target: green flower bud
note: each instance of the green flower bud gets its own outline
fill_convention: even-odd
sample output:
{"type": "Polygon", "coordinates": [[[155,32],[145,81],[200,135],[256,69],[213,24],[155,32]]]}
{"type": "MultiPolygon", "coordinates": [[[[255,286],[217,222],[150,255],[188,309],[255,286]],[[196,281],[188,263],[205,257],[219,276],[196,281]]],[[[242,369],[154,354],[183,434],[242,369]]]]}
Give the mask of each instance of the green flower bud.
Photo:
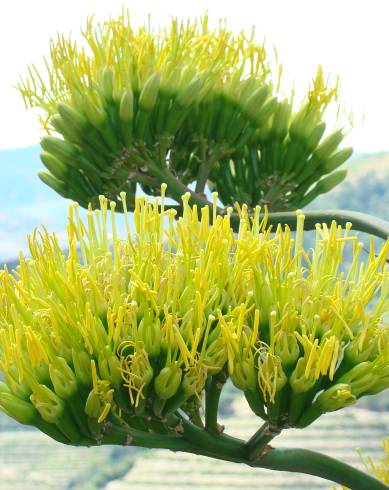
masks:
{"type": "Polygon", "coordinates": [[[104,408],[105,404],[94,390],[91,390],[87,398],[85,406],[85,413],[90,417],[94,419],[98,419],[104,408]]]}
{"type": "Polygon", "coordinates": [[[65,183],[61,181],[56,178],[50,173],[44,170],[39,170],[38,172],[38,176],[42,182],[46,184],[63,197],[67,198],[68,196],[68,188],[65,183]]]}
{"type": "Polygon", "coordinates": [[[234,369],[230,376],[232,383],[239,389],[245,391],[249,390],[254,391],[256,387],[257,381],[257,374],[254,365],[253,359],[248,360],[236,360],[234,363],[234,369]]]}
{"type": "Polygon", "coordinates": [[[141,92],[139,99],[139,105],[142,109],[146,111],[150,111],[154,108],[158,94],[160,83],[160,75],[157,73],[153,73],[146,82],[141,92]]]}
{"type": "Polygon", "coordinates": [[[121,364],[119,359],[114,355],[112,354],[107,357],[104,355],[99,356],[98,364],[101,377],[106,380],[110,381],[113,385],[117,386],[121,384],[122,380],[121,371],[121,364]]]}
{"type": "Polygon", "coordinates": [[[56,357],[49,367],[50,376],[55,392],[62,398],[66,400],[72,397],[77,391],[77,382],[76,377],[73,371],[62,357],[56,357]]]}
{"type": "Polygon", "coordinates": [[[73,349],[72,354],[73,365],[76,377],[78,382],[86,386],[90,386],[92,382],[91,363],[91,359],[88,353],[84,351],[77,351],[73,349]]]}
{"type": "Polygon", "coordinates": [[[333,171],[341,165],[352,156],[353,152],[353,148],[349,147],[338,151],[329,157],[325,162],[322,167],[321,167],[324,173],[329,173],[333,171]]]}
{"type": "Polygon", "coordinates": [[[103,125],[106,119],[106,114],[101,108],[96,105],[90,97],[86,96],[83,98],[85,112],[87,117],[89,121],[94,127],[99,128],[103,125]]]}
{"type": "Polygon", "coordinates": [[[338,383],[345,383],[350,385],[353,394],[358,398],[367,392],[379,379],[378,375],[374,373],[374,367],[372,363],[367,361],[357,365],[344,375],[339,378],[338,383]]]}
{"type": "Polygon", "coordinates": [[[273,295],[269,284],[266,282],[261,284],[256,284],[256,290],[257,288],[256,294],[258,298],[257,303],[259,305],[260,313],[260,319],[261,325],[269,325],[269,316],[272,309],[273,299],[273,295]]]}
{"type": "Polygon", "coordinates": [[[287,133],[290,114],[291,107],[289,101],[285,100],[280,103],[274,116],[272,123],[272,130],[276,136],[282,136],[287,133]]]}
{"type": "Polygon", "coordinates": [[[75,129],[82,132],[87,124],[87,119],[78,111],[74,108],[68,104],[62,103],[58,103],[58,112],[65,122],[66,123],[75,129]]]}
{"type": "Polygon", "coordinates": [[[30,397],[31,401],[41,416],[46,422],[53,423],[57,423],[61,417],[63,413],[65,408],[65,404],[63,400],[55,393],[46,386],[41,384],[37,384],[34,388],[32,395],[30,397]]]}
{"type": "Polygon", "coordinates": [[[318,194],[323,194],[328,192],[338,185],[346,178],[347,174],[347,170],[340,170],[335,172],[320,180],[317,184],[315,189],[318,194]]]}
{"type": "Polygon", "coordinates": [[[386,389],[389,388],[389,376],[386,376],[379,379],[369,388],[365,394],[368,395],[372,395],[377,394],[386,389]]]}
{"type": "Polygon", "coordinates": [[[180,90],[177,96],[176,100],[177,104],[183,107],[189,107],[195,100],[198,95],[199,91],[202,87],[203,81],[202,79],[195,79],[190,82],[186,87],[180,90]]]}
{"type": "Polygon", "coordinates": [[[108,101],[112,101],[113,99],[113,90],[114,78],[114,74],[112,69],[108,67],[105,67],[102,74],[101,88],[103,97],[108,101]]]}
{"type": "Polygon", "coordinates": [[[294,115],[290,125],[289,132],[292,139],[299,140],[304,140],[310,133],[312,128],[307,119],[307,110],[306,106],[304,106],[294,115]]]}
{"type": "Polygon", "coordinates": [[[185,373],[182,380],[181,386],[184,392],[187,397],[200,394],[204,387],[207,377],[207,369],[202,366],[197,369],[193,369],[185,373]]]}
{"type": "Polygon", "coordinates": [[[56,178],[60,180],[66,178],[68,171],[67,166],[60,160],[50,153],[44,151],[40,154],[40,158],[42,162],[52,175],[56,178]]]}
{"type": "Polygon", "coordinates": [[[181,383],[182,376],[182,372],[181,368],[176,365],[178,364],[174,364],[163,368],[155,379],[154,382],[154,387],[157,394],[161,399],[168,399],[172,397],[177,391],[181,383]]]}
{"type": "Polygon", "coordinates": [[[44,136],[41,140],[41,146],[46,152],[50,153],[56,157],[65,161],[68,159],[71,159],[77,156],[77,152],[75,147],[70,143],[66,141],[60,139],[53,136],[44,136]]]}
{"type": "Polygon", "coordinates": [[[4,371],[4,376],[7,382],[7,386],[12,393],[16,396],[21,399],[28,400],[32,392],[29,384],[25,380],[20,381],[18,373],[16,368],[14,365],[10,365],[6,371],[4,371]]]}
{"type": "Polygon", "coordinates": [[[227,351],[223,338],[219,337],[210,344],[208,346],[205,352],[205,355],[203,359],[203,363],[207,370],[209,374],[216,374],[222,370],[227,361],[227,351]]]}
{"type": "Polygon", "coordinates": [[[357,400],[356,396],[352,393],[350,385],[343,383],[339,383],[323,391],[318,397],[313,405],[323,412],[332,412],[350,405],[355,403],[357,400]]]}
{"type": "Polygon", "coordinates": [[[20,423],[28,425],[35,425],[39,420],[39,415],[37,411],[31,403],[20,399],[11,393],[2,391],[0,393],[0,408],[8,415],[20,423]]]}
{"type": "Polygon", "coordinates": [[[42,384],[46,384],[50,382],[50,378],[49,367],[46,363],[42,362],[39,363],[33,368],[33,372],[35,377],[38,382],[42,384]]]}
{"type": "Polygon", "coordinates": [[[119,113],[120,115],[120,119],[124,122],[128,124],[132,122],[134,110],[134,105],[133,92],[131,91],[126,90],[125,92],[124,90],[122,97],[121,97],[119,113]]]}
{"type": "Polygon", "coordinates": [[[244,105],[244,109],[248,111],[254,118],[258,111],[263,105],[269,93],[269,87],[265,85],[260,87],[253,92],[247,100],[244,105]]]}
{"type": "Polygon", "coordinates": [[[315,377],[315,370],[316,369],[312,368],[307,378],[305,374],[306,366],[306,362],[305,358],[300,358],[298,361],[296,366],[289,379],[290,385],[294,393],[304,393],[310,390],[314,386],[316,382],[315,377]]]}
{"type": "Polygon", "coordinates": [[[347,174],[347,170],[339,170],[323,178],[317,182],[316,186],[311,190],[301,199],[299,203],[300,207],[304,207],[316,198],[321,194],[324,194],[330,191],[342,182],[346,178],[347,174]]]}
{"type": "Polygon", "coordinates": [[[306,142],[306,147],[310,152],[311,153],[315,150],[321,139],[324,133],[326,128],[326,124],[323,122],[321,122],[313,129],[306,142]]]}
{"type": "Polygon", "coordinates": [[[139,325],[138,330],[138,335],[143,344],[143,346],[147,353],[151,357],[158,357],[160,353],[161,347],[161,333],[160,320],[157,318],[153,318],[149,316],[142,319],[139,325]]]}
{"type": "Polygon", "coordinates": [[[326,137],[324,140],[318,147],[314,153],[314,157],[320,161],[326,160],[336,149],[343,139],[344,137],[342,130],[338,130],[326,137]]]}
{"type": "Polygon", "coordinates": [[[366,344],[368,345],[363,345],[363,348],[361,350],[359,343],[359,338],[354,338],[345,349],[344,356],[345,360],[349,362],[353,366],[364,362],[369,360],[371,354],[374,348],[374,342],[371,341],[366,344]]]}
{"type": "Polygon", "coordinates": [[[265,123],[276,110],[279,104],[278,101],[277,97],[272,98],[266,102],[259,112],[255,115],[255,120],[257,125],[259,126],[265,123]]]}
{"type": "Polygon", "coordinates": [[[296,363],[298,358],[299,358],[300,352],[299,346],[296,337],[291,333],[285,332],[281,332],[281,335],[279,335],[275,344],[275,354],[281,358],[282,365],[284,370],[287,370],[292,367],[296,363]]]}

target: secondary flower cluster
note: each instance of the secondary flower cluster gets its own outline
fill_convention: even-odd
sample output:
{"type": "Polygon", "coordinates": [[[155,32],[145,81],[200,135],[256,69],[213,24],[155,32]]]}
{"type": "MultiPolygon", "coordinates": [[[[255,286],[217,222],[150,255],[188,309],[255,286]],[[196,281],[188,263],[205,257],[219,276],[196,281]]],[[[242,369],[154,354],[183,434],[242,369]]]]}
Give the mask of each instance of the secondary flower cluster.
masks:
{"type": "Polygon", "coordinates": [[[300,106],[293,108],[293,96],[283,100],[279,87],[279,80],[273,80],[265,48],[243,33],[234,34],[222,24],[213,31],[206,19],[185,23],[173,19],[170,28],[154,32],[147,26],[134,31],[126,14],[117,19],[95,25],[90,18],[83,34],[85,43],[81,46],[63,36],[52,42],[44,74],[31,66],[28,77],[18,84],[27,106],[43,108],[42,124],[50,134],[42,139],[42,161],[49,171],[40,172],[41,179],[63,196],[72,198],[85,207],[92,201],[97,206],[99,194],[103,194],[120,205],[119,190],[127,190],[127,207],[133,208],[136,183],[140,184],[147,194],[157,196],[162,182],[169,182],[169,195],[179,201],[184,188],[176,188],[172,174],[184,185],[196,181],[196,191],[202,193],[206,184],[218,191],[220,200],[227,206],[238,200],[253,206],[262,201],[270,205],[272,211],[301,207],[339,183],[346,175],[344,170],[333,172],[351,156],[352,148],[338,149],[344,135],[340,129],[325,137],[324,111],[337,94],[337,86],[328,87],[320,67],[307,95],[300,106]]]}
{"type": "Polygon", "coordinates": [[[67,255],[61,250],[56,237],[44,230],[29,237],[31,258],[21,258],[17,272],[0,271],[0,364],[5,380],[0,386],[0,408],[21,423],[34,425],[63,443],[82,444],[113,441],[106,432],[107,425],[122,421],[142,431],[172,432],[168,417],[179,409],[187,413],[200,410],[207,379],[224,374],[244,393],[253,411],[279,428],[306,426],[323,413],[339,409],[357,401],[362,396],[376,393],[389,387],[389,325],[383,320],[389,309],[389,275],[385,265],[389,249],[389,241],[377,252],[371,243],[369,254],[362,258],[363,246],[350,231],[351,224],[344,230],[334,222],[330,227],[317,225],[315,246],[307,252],[303,245],[304,214],[298,212],[295,238],[287,226],[271,230],[257,207],[250,218],[247,206],[237,207],[240,217],[239,233],[234,234],[230,221],[232,209],[224,216],[216,215],[216,209],[190,207],[188,193],[183,196],[183,216],[175,221],[175,210],[165,208],[164,197],[166,187],[162,185],[162,200],[150,203],[143,197],[136,198],[133,228],[126,210],[126,195],[121,194],[125,215],[127,238],[118,237],[114,203],[100,196],[101,209],[87,212],[86,223],[80,219],[77,203],[70,206],[68,230],[69,249],[67,255]],[[352,249],[352,262],[344,266],[342,259],[345,247],[352,249]]]}

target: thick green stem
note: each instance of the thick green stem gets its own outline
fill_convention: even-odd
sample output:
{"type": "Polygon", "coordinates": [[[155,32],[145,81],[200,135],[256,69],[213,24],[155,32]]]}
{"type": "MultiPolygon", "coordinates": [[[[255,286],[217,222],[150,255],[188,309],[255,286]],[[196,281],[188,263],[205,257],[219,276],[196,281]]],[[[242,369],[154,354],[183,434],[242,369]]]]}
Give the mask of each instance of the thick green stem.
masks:
{"type": "MultiPolygon", "coordinates": [[[[280,471],[286,471],[303,473],[323,478],[345,486],[353,490],[382,490],[388,487],[373,477],[349,465],[322,454],[313,451],[301,449],[275,449],[267,446],[258,453],[257,449],[261,446],[264,435],[266,439],[266,427],[261,431],[252,437],[248,443],[230,436],[222,434],[212,434],[201,428],[196,426],[184,418],[172,415],[174,423],[177,423],[177,436],[140,431],[124,425],[108,425],[100,444],[117,444],[139,446],[150,448],[162,448],[211,457],[220,460],[242,463],[254,467],[258,467],[280,471]]],[[[80,443],[87,445],[97,444],[96,441],[85,440],[80,443]]]]}
{"type": "Polygon", "coordinates": [[[105,433],[101,444],[117,444],[138,446],[148,448],[158,448],[169,449],[175,451],[191,451],[193,445],[187,442],[183,437],[179,436],[146,432],[139,430],[115,425],[105,433]]]}
{"type": "Polygon", "coordinates": [[[217,420],[219,402],[221,394],[224,384],[226,380],[226,376],[222,373],[212,377],[207,380],[206,390],[205,395],[205,427],[208,432],[217,434],[220,433],[217,420]]]}
{"type": "Polygon", "coordinates": [[[268,445],[271,441],[275,437],[280,434],[281,430],[276,427],[272,426],[269,422],[265,422],[253,436],[249,440],[246,445],[247,458],[251,461],[259,460],[262,456],[268,449],[268,445]]]}
{"type": "Polygon", "coordinates": [[[389,488],[385,484],[379,481],[375,478],[347,464],[325,455],[313,451],[301,449],[272,449],[267,453],[258,461],[250,466],[253,466],[276,470],[303,473],[320,477],[337,483],[345,486],[353,490],[381,490],[389,488]]]}
{"type": "Polygon", "coordinates": [[[200,429],[194,435],[191,429],[187,431],[184,429],[184,438],[186,431],[188,442],[192,442],[194,446],[189,452],[222,460],[246,464],[252,467],[257,467],[279,471],[287,471],[307,474],[323,478],[347,487],[351,490],[383,490],[388,488],[385,484],[379,481],[374,477],[347,464],[325,455],[313,451],[301,449],[278,449],[270,448],[258,459],[250,461],[245,454],[246,446],[240,440],[226,436],[213,437],[209,434],[203,438],[200,429]]]}
{"type": "Polygon", "coordinates": [[[189,422],[188,420],[182,419],[181,421],[183,428],[183,438],[197,448],[194,452],[197,454],[209,455],[218,459],[233,461],[238,458],[239,462],[243,461],[245,457],[245,442],[228,436],[218,435],[213,435],[189,422]]]}
{"type": "Polygon", "coordinates": [[[361,471],[347,464],[325,455],[313,451],[301,449],[278,449],[270,448],[258,459],[250,461],[246,456],[247,446],[243,441],[224,435],[214,436],[186,421],[183,421],[183,437],[194,446],[186,452],[190,452],[222,460],[246,464],[253,467],[258,467],[280,471],[286,471],[303,473],[326,479],[345,486],[352,490],[380,490],[387,489],[387,486],[372,476],[361,471]]]}

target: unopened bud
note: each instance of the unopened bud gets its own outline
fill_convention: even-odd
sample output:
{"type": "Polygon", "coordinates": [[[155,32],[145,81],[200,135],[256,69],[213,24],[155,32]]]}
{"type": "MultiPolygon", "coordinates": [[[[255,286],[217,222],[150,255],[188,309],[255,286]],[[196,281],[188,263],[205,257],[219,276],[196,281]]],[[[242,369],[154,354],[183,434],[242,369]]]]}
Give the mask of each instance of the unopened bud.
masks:
{"type": "Polygon", "coordinates": [[[46,386],[41,384],[39,384],[34,387],[33,393],[30,397],[31,401],[41,416],[45,421],[50,423],[54,423],[58,422],[62,415],[65,409],[65,405],[62,399],[55,393],[46,386]]]}
{"type": "Polygon", "coordinates": [[[281,358],[282,365],[285,370],[287,370],[294,365],[299,357],[300,353],[299,345],[295,336],[291,333],[286,332],[282,332],[275,345],[275,354],[281,358]]]}
{"type": "Polygon", "coordinates": [[[176,365],[171,365],[163,368],[155,379],[154,384],[155,390],[158,396],[162,399],[168,399],[172,397],[177,391],[180,385],[182,377],[182,370],[176,365]]]}
{"type": "Polygon", "coordinates": [[[339,383],[333,386],[332,386],[320,394],[316,400],[314,404],[319,409],[323,412],[331,412],[345,407],[349,405],[354,404],[357,400],[356,396],[352,393],[350,385],[343,383],[339,383]]]}
{"type": "Polygon", "coordinates": [[[353,394],[358,398],[367,392],[379,379],[378,375],[374,373],[374,369],[372,363],[367,361],[357,365],[348,372],[339,378],[338,383],[345,383],[350,385],[353,394]]]}
{"type": "Polygon", "coordinates": [[[11,393],[9,393],[2,391],[0,394],[0,408],[8,415],[22,424],[30,425],[34,425],[39,419],[39,415],[37,411],[31,403],[20,399],[11,393]]]}
{"type": "Polygon", "coordinates": [[[88,386],[92,385],[91,363],[91,359],[87,352],[81,351],[72,350],[72,355],[73,365],[77,381],[83,385],[88,386]]]}
{"type": "Polygon", "coordinates": [[[77,391],[77,382],[76,377],[73,371],[67,363],[62,357],[56,357],[52,363],[49,368],[50,376],[55,392],[62,398],[66,400],[72,397],[77,391]]]}
{"type": "Polygon", "coordinates": [[[230,377],[233,384],[239,389],[245,391],[249,390],[254,391],[256,387],[257,383],[257,374],[255,369],[253,360],[237,360],[234,364],[234,369],[233,373],[230,373],[230,377]]]}
{"type": "Polygon", "coordinates": [[[314,374],[315,372],[314,368],[312,368],[307,378],[305,373],[306,367],[306,361],[304,358],[300,358],[298,361],[296,366],[290,377],[289,382],[292,389],[294,393],[304,393],[310,390],[314,386],[316,382],[314,374]]]}

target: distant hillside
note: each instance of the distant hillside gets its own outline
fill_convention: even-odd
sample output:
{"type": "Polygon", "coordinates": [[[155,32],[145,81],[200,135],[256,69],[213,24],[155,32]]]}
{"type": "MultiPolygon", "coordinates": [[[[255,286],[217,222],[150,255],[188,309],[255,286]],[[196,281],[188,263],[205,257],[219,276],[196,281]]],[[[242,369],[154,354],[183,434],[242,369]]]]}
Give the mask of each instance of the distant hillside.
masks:
{"type": "Polygon", "coordinates": [[[0,195],[0,264],[14,260],[18,255],[19,250],[27,251],[26,234],[31,232],[43,223],[51,230],[60,232],[66,228],[66,218],[67,202],[39,180],[37,176],[37,170],[41,169],[42,165],[39,158],[40,146],[34,146],[20,149],[0,151],[0,164],[2,191],[0,195]]]}
{"type": "Polygon", "coordinates": [[[371,173],[375,173],[381,176],[387,176],[389,173],[389,152],[379,152],[381,153],[365,154],[358,154],[353,157],[348,164],[349,172],[349,177],[353,178],[358,178],[364,175],[368,172],[371,173]]]}
{"type": "Polygon", "coordinates": [[[378,153],[378,154],[358,156],[352,159],[348,165],[348,177],[344,182],[329,193],[321,196],[309,205],[309,209],[342,209],[362,212],[376,216],[389,221],[389,153],[378,153]]]}

